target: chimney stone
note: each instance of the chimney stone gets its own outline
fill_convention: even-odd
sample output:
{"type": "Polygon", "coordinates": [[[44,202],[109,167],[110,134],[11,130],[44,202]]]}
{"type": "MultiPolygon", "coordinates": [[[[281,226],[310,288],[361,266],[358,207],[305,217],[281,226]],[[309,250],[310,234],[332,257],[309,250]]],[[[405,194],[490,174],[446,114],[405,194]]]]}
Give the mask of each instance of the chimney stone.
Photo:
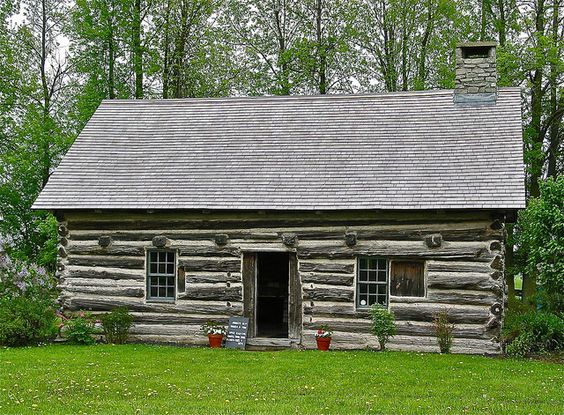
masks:
{"type": "Polygon", "coordinates": [[[497,97],[496,42],[489,42],[482,41],[478,42],[459,43],[456,48],[456,75],[454,95],[454,99],[455,103],[466,104],[475,104],[479,105],[488,104],[495,104],[497,97]]]}

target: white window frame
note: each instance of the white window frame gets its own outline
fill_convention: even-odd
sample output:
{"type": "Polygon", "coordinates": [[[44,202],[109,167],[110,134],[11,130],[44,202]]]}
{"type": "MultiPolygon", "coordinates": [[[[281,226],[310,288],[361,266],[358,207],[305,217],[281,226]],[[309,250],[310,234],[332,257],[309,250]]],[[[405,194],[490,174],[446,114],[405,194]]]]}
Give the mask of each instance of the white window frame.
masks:
{"type": "MultiPolygon", "coordinates": [[[[389,285],[390,281],[390,261],[387,257],[378,256],[362,255],[356,258],[355,288],[355,309],[363,311],[370,310],[371,304],[363,305],[360,304],[360,284],[365,284],[369,287],[370,285],[385,286],[386,303],[381,305],[388,308],[390,304],[390,289],[389,285]],[[377,267],[374,271],[378,272],[381,271],[386,271],[386,282],[372,281],[360,281],[360,271],[370,271],[370,268],[364,269],[360,268],[361,259],[384,261],[386,265],[384,269],[377,267]]],[[[381,295],[381,294],[378,288],[377,291],[376,296],[381,295]]],[[[367,296],[371,296],[369,292],[367,296]]]]}
{"type": "MultiPolygon", "coordinates": [[[[146,291],[145,300],[148,302],[167,302],[172,303],[176,302],[178,295],[178,250],[174,249],[147,249],[145,255],[145,261],[146,291]],[[151,296],[151,278],[161,278],[163,277],[169,278],[173,276],[173,282],[172,287],[174,291],[174,297],[169,297],[151,296]],[[166,267],[171,264],[173,265],[173,273],[158,273],[158,265],[160,262],[158,255],[163,252],[174,254],[174,261],[169,263],[168,258],[164,262],[166,267]],[[150,260],[150,256],[153,252],[157,254],[157,273],[151,273],[150,267],[152,263],[150,260]]],[[[167,283],[165,286],[167,291],[172,286],[167,283]]]]}

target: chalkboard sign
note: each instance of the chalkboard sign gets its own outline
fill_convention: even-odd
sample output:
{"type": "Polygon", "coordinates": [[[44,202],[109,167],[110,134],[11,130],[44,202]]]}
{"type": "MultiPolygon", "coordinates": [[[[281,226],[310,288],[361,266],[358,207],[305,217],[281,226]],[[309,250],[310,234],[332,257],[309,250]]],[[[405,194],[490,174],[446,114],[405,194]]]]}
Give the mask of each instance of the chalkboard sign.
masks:
{"type": "Polygon", "coordinates": [[[228,348],[241,349],[245,349],[247,338],[248,329],[249,323],[249,319],[245,317],[230,317],[229,320],[229,324],[226,337],[225,347],[228,348]]]}

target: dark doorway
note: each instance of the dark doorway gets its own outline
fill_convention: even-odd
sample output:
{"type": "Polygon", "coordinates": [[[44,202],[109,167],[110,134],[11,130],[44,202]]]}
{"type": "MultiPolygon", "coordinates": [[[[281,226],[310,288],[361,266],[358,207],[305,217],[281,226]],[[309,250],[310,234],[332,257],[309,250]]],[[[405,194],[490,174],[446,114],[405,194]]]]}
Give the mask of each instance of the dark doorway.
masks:
{"type": "Polygon", "coordinates": [[[288,316],[289,272],[289,253],[259,253],[257,256],[257,297],[256,312],[257,336],[264,337],[288,337],[288,316]]]}

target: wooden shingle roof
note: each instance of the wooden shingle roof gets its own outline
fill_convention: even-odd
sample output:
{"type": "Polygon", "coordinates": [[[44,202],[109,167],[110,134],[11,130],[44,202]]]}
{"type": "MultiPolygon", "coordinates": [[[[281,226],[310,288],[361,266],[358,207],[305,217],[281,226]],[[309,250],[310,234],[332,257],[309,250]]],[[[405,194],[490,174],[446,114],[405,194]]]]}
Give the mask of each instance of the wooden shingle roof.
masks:
{"type": "Polygon", "coordinates": [[[38,209],[252,209],[269,210],[414,209],[515,209],[525,207],[520,90],[516,88],[501,88],[495,105],[463,106],[453,104],[453,90],[363,95],[345,95],[173,100],[115,100],[102,103],[55,171],[34,205],[38,209]]]}

